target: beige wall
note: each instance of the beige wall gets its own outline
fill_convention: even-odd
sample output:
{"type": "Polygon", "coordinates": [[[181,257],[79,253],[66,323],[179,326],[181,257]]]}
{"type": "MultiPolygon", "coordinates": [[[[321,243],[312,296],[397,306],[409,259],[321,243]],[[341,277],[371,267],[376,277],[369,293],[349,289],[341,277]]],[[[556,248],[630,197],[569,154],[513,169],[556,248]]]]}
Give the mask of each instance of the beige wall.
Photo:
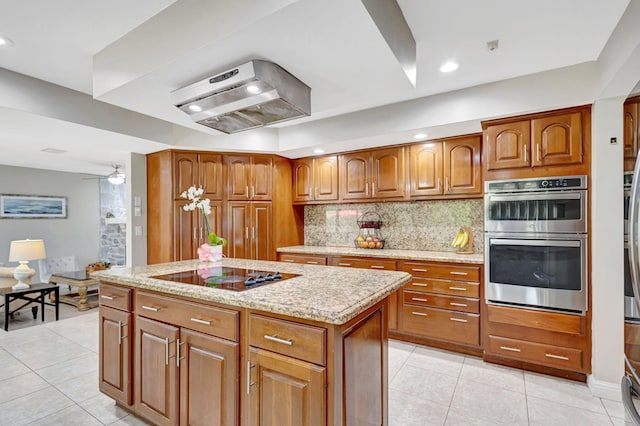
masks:
{"type": "MultiPolygon", "coordinates": [[[[15,265],[8,262],[10,241],[18,239],[44,239],[47,257],[55,257],[69,255],[76,255],[81,266],[98,260],[99,220],[99,196],[98,179],[83,180],[88,175],[0,165],[0,194],[50,195],[67,197],[68,215],[66,219],[0,219],[0,263],[15,265]]],[[[37,261],[31,261],[30,266],[37,270],[37,261]]],[[[38,270],[33,280],[38,279],[38,270]]]]}

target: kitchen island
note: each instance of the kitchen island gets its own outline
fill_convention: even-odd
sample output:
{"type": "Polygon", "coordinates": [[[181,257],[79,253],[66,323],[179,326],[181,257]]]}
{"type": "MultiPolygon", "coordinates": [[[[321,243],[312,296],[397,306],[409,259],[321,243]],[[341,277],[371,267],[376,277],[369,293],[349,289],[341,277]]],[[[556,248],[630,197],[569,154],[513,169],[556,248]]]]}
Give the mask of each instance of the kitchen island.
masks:
{"type": "Polygon", "coordinates": [[[387,357],[388,297],[409,281],[410,275],[403,272],[373,271],[238,259],[223,259],[220,263],[202,264],[195,260],[131,268],[115,268],[94,273],[91,277],[100,279],[100,390],[115,399],[118,404],[156,424],[297,425],[387,424],[387,357]],[[219,277],[234,274],[225,268],[281,273],[284,279],[258,285],[244,291],[223,289],[219,277]],[[206,276],[196,285],[172,281],[168,278],[177,274],[206,276]]]}

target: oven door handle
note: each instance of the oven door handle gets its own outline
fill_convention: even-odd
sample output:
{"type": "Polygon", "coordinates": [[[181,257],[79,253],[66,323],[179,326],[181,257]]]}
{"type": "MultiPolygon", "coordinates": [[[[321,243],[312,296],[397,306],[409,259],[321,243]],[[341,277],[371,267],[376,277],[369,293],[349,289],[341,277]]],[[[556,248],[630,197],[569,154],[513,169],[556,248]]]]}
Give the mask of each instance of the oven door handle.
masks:
{"type": "Polygon", "coordinates": [[[550,192],[540,193],[514,194],[503,195],[489,194],[487,199],[492,202],[495,201],[516,201],[521,200],[525,201],[546,200],[578,200],[582,199],[582,193],[573,191],[574,192],[548,193],[550,192]]]}
{"type": "Polygon", "coordinates": [[[540,238],[541,239],[505,239],[489,238],[489,245],[511,245],[534,246],[548,246],[571,247],[580,247],[583,241],[579,240],[560,240],[540,238]]]}
{"type": "Polygon", "coordinates": [[[639,188],[640,182],[640,161],[636,161],[632,183],[631,198],[629,204],[629,257],[631,281],[635,304],[640,310],[640,266],[638,263],[638,247],[639,237],[638,233],[639,229],[638,223],[639,205],[638,207],[640,192],[639,188]]]}

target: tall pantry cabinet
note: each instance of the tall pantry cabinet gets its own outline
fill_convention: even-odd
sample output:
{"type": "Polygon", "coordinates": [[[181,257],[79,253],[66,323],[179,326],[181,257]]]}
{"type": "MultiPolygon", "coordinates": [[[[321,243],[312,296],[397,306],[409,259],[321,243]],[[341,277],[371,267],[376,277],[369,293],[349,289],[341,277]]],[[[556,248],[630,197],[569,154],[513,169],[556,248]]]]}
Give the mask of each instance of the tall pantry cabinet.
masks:
{"type": "Polygon", "coordinates": [[[152,264],[197,258],[197,248],[208,240],[201,211],[187,212],[182,208],[188,201],[179,197],[180,193],[192,185],[204,187],[204,197],[211,200],[212,213],[208,218],[210,230],[227,239],[228,244],[224,251],[226,256],[266,260],[275,260],[277,247],[301,244],[303,236],[303,207],[292,205],[291,176],[291,164],[289,160],[275,155],[241,155],[205,152],[167,150],[147,155],[147,192],[149,203],[147,245],[147,263],[152,264]],[[277,187],[278,197],[271,197],[277,187]]]}

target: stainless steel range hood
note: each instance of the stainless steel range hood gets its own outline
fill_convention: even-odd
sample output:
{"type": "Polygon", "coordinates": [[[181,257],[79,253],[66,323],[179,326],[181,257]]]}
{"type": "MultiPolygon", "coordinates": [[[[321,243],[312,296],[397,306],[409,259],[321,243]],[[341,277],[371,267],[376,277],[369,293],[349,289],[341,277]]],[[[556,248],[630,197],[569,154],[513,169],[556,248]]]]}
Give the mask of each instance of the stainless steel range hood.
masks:
{"type": "Polygon", "coordinates": [[[310,115],[310,88],[278,65],[267,61],[254,60],[170,93],[173,104],[186,113],[197,123],[227,133],[233,133],[310,115]]]}

